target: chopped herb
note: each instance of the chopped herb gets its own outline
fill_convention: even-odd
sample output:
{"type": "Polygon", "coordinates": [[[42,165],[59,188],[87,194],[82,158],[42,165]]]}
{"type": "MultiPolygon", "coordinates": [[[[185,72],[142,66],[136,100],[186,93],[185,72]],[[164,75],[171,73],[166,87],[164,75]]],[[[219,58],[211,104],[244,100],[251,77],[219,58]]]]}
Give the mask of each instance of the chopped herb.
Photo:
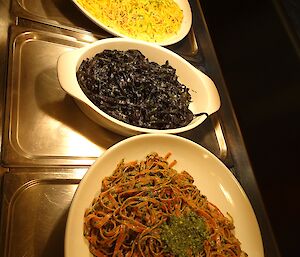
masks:
{"type": "Polygon", "coordinates": [[[136,188],[140,189],[142,185],[141,183],[136,183],[135,186],[136,188]]]}
{"type": "Polygon", "coordinates": [[[197,216],[193,211],[188,214],[180,217],[173,216],[165,223],[161,227],[161,239],[165,245],[164,250],[169,253],[171,253],[178,257],[182,257],[191,256],[191,252],[194,256],[198,256],[203,249],[203,244],[207,236],[205,223],[201,217],[197,216]]]}

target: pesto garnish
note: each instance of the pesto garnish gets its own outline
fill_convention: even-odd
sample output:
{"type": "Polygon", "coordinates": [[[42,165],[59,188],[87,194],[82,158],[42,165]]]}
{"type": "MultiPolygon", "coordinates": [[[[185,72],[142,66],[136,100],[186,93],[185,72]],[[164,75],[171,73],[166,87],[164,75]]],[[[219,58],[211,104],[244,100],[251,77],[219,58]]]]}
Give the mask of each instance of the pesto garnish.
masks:
{"type": "Polygon", "coordinates": [[[188,213],[190,214],[178,217],[172,215],[169,220],[161,226],[161,238],[164,244],[165,251],[173,254],[178,257],[182,257],[191,256],[191,254],[196,255],[200,253],[203,249],[203,244],[207,237],[206,228],[205,223],[202,218],[197,215],[193,212],[188,213]]]}

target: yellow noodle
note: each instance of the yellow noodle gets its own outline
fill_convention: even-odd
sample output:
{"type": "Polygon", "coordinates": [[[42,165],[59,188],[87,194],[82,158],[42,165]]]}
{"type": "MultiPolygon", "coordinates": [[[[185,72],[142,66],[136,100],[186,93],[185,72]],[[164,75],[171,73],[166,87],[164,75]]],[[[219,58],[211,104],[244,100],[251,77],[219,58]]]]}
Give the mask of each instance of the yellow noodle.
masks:
{"type": "Polygon", "coordinates": [[[105,25],[129,37],[152,42],[161,42],[176,34],[179,30],[183,19],[183,12],[173,0],[75,0],[92,16],[105,25]]]}

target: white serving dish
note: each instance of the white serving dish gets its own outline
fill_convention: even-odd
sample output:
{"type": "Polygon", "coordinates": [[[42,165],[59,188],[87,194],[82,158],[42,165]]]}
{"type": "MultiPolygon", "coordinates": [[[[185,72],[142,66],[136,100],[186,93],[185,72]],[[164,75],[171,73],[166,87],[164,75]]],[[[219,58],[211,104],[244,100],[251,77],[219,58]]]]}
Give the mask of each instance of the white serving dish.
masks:
{"type": "Polygon", "coordinates": [[[246,252],[249,257],[264,257],[264,252],[263,245],[259,227],[255,214],[246,195],[238,181],[221,161],[206,149],[191,141],[175,135],[155,134],[145,134],[131,137],[116,144],[110,148],[94,162],[81,181],[76,192],[71,205],[68,216],[65,233],[65,257],[73,257],[92,256],[89,252],[88,244],[83,235],[83,226],[85,210],[90,206],[94,198],[99,194],[103,178],[111,175],[119,162],[124,158],[125,162],[145,159],[146,155],[152,152],[156,152],[163,157],[168,151],[172,153],[170,161],[177,160],[177,163],[174,168],[179,172],[185,169],[194,179],[194,184],[200,189],[201,193],[207,196],[208,200],[217,206],[225,216],[227,212],[232,216],[235,227],[235,235],[240,240],[242,250],[246,252]]]}
{"type": "Polygon", "coordinates": [[[150,60],[162,65],[168,60],[170,65],[175,69],[178,76],[178,80],[189,88],[192,99],[190,106],[190,110],[195,114],[204,112],[209,115],[217,111],[220,107],[220,98],[215,85],[210,78],[181,57],[173,52],[161,46],[150,43],[137,40],[121,38],[110,38],[97,41],[87,46],[63,54],[59,57],[57,65],[58,76],[61,87],[71,96],[75,99],[77,104],[86,115],[94,121],[102,126],[119,134],[127,136],[143,133],[158,133],[175,134],[184,132],[194,128],[202,123],[206,119],[205,115],[196,117],[186,126],[181,128],[160,130],[144,128],[131,125],[116,119],[105,113],[90,101],[81,89],[76,77],[76,72],[83,60],[94,57],[98,53],[106,49],[115,50],[113,49],[122,50],[135,49],[139,50],[150,60]]]}
{"type": "MultiPolygon", "coordinates": [[[[180,29],[177,34],[161,42],[157,42],[158,45],[162,45],[164,46],[173,44],[178,42],[184,38],[188,33],[191,27],[192,21],[192,15],[190,6],[188,0],[174,0],[178,5],[183,12],[183,20],[180,29]]],[[[82,7],[76,0],[72,0],[82,13],[86,15],[89,19],[102,28],[113,35],[120,37],[129,38],[129,37],[117,31],[117,30],[107,26],[100,21],[98,20],[82,7]]]]}

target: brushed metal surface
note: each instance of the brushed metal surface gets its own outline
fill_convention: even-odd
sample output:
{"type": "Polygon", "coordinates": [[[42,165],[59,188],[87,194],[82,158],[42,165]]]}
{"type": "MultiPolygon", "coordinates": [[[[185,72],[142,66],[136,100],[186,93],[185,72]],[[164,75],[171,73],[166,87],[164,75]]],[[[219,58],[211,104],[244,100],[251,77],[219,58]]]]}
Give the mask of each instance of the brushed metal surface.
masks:
{"type": "Polygon", "coordinates": [[[12,14],[16,17],[22,17],[30,19],[49,24],[70,27],[77,29],[83,28],[88,31],[92,31],[100,35],[107,37],[111,36],[110,34],[100,28],[90,20],[86,17],[81,12],[72,1],[58,0],[34,0],[36,1],[28,0],[12,0],[12,14]]]}
{"type": "MultiPolygon", "coordinates": [[[[12,14],[16,17],[20,17],[32,20],[41,22],[46,24],[53,25],[69,29],[76,31],[80,30],[84,33],[88,33],[92,32],[103,37],[111,37],[113,36],[95,24],[82,13],[72,1],[58,0],[12,0],[12,14]]],[[[169,48],[179,53],[188,57],[195,56],[198,52],[198,48],[197,43],[195,40],[194,28],[192,27],[186,38],[185,38],[176,44],[169,46],[169,48]]],[[[199,59],[199,56],[196,57],[199,59]]]]}
{"type": "MultiPolygon", "coordinates": [[[[109,147],[124,138],[103,128],[90,120],[81,112],[71,97],[66,94],[59,85],[56,67],[58,57],[63,53],[87,44],[81,40],[82,35],[73,34],[68,36],[47,31],[45,27],[38,29],[23,27],[19,26],[11,26],[11,44],[9,60],[9,70],[7,88],[6,117],[3,150],[3,161],[5,166],[40,165],[89,165],[109,147]]],[[[221,127],[215,126],[209,118],[205,123],[190,132],[182,134],[207,148],[222,160],[226,159],[227,149],[221,127]]]]}
{"type": "Polygon", "coordinates": [[[74,164],[89,165],[105,150],[113,144],[122,139],[122,137],[104,129],[91,121],[82,113],[72,99],[61,88],[57,78],[56,63],[60,54],[84,45],[66,36],[57,34],[24,30],[24,32],[16,35],[12,42],[12,51],[8,84],[7,109],[7,128],[3,152],[3,160],[5,165],[40,164],[50,165],[55,164],[74,164]]]}
{"type": "Polygon", "coordinates": [[[25,256],[64,256],[63,252],[64,244],[64,231],[68,213],[68,209],[81,178],[85,174],[85,170],[70,171],[52,170],[48,173],[45,169],[39,171],[25,170],[7,173],[4,176],[4,189],[2,211],[2,229],[1,234],[4,239],[2,243],[1,252],[4,256],[16,257],[25,256]]]}
{"type": "MultiPolygon", "coordinates": [[[[70,1],[58,0],[0,0],[0,48],[1,58],[0,62],[1,76],[0,84],[1,110],[1,126],[1,161],[0,173],[1,205],[1,225],[0,256],[11,257],[30,256],[34,257],[63,256],[63,245],[64,231],[67,214],[72,198],[79,182],[89,166],[111,145],[122,139],[120,136],[105,130],[85,117],[74,102],[60,88],[56,74],[56,61],[60,54],[99,39],[111,36],[91,22],[70,1]]],[[[189,0],[193,15],[193,25],[186,38],[169,48],[186,59],[213,79],[219,91],[222,104],[221,109],[197,128],[181,135],[200,144],[212,152],[226,164],[241,183],[251,202],[260,224],[267,257],[280,257],[247,154],[239,128],[214,50],[200,5],[199,0],[189,0]]]]}

